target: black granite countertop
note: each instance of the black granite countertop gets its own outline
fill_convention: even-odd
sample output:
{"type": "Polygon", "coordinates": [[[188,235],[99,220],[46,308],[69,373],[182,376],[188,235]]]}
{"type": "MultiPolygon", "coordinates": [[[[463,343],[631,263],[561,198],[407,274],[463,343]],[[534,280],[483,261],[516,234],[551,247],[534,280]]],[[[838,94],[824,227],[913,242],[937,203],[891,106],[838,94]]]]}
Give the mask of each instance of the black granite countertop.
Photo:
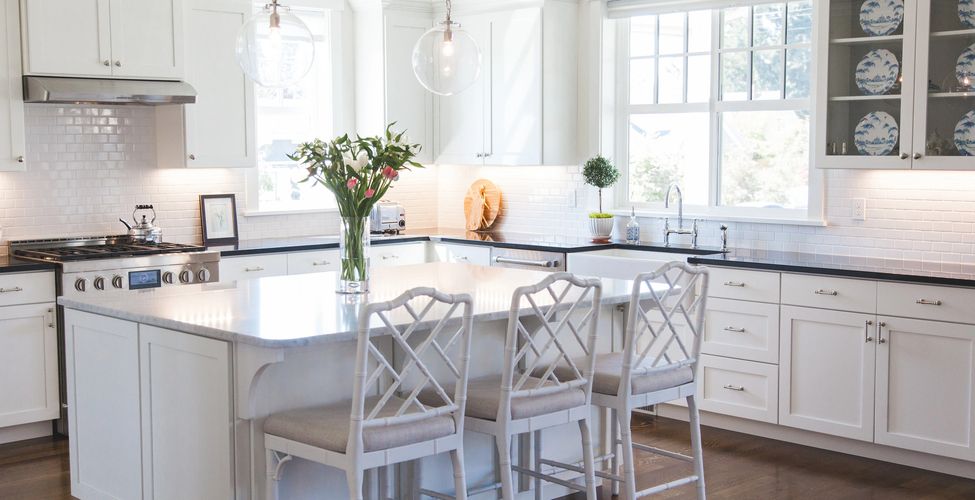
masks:
{"type": "Polygon", "coordinates": [[[908,261],[897,259],[876,258],[745,249],[736,249],[726,254],[691,257],[687,260],[691,263],[709,266],[722,266],[753,269],[838,276],[844,277],[966,287],[975,287],[975,264],[942,263],[932,262],[908,261]]]}
{"type": "Polygon", "coordinates": [[[33,262],[7,257],[0,257],[0,274],[5,273],[14,273],[35,271],[52,270],[58,269],[58,265],[53,263],[33,262]]]}

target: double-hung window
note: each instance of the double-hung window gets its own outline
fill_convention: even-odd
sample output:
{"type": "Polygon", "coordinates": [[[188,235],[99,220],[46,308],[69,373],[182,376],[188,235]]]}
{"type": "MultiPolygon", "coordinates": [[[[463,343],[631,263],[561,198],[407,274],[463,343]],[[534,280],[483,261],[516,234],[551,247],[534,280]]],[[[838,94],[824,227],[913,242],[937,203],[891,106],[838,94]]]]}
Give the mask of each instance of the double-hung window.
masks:
{"type": "Polygon", "coordinates": [[[812,54],[814,25],[812,0],[794,1],[655,13],[619,20],[617,157],[626,174],[618,192],[619,208],[634,206],[649,210],[661,207],[670,184],[680,185],[688,210],[701,215],[753,217],[767,219],[814,219],[821,216],[820,183],[811,164],[812,54]]]}

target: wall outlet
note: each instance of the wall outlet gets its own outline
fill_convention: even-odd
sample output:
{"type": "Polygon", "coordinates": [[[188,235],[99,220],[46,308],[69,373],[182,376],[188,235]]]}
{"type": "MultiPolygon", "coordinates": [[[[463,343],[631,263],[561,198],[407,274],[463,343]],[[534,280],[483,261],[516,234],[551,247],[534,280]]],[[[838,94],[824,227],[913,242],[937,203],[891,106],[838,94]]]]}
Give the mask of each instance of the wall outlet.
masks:
{"type": "Polygon", "coordinates": [[[859,221],[866,221],[866,198],[854,198],[852,201],[852,219],[859,221]]]}

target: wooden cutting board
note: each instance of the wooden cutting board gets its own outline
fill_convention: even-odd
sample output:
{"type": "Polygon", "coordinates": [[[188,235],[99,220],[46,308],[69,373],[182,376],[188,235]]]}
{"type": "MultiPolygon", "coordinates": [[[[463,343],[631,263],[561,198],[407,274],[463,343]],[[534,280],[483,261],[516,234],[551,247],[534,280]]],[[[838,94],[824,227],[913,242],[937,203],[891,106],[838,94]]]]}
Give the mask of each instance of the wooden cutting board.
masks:
{"type": "Polygon", "coordinates": [[[472,184],[468,190],[464,200],[464,211],[467,230],[473,231],[486,230],[496,221],[501,208],[502,194],[499,188],[489,180],[479,179],[472,184]]]}

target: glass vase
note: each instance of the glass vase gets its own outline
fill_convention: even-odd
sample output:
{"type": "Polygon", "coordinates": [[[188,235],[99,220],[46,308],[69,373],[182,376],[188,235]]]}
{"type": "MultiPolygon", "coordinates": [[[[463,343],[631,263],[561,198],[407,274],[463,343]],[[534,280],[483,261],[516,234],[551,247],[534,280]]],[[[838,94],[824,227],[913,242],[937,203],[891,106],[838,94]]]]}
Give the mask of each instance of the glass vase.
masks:
{"type": "Polygon", "coordinates": [[[342,216],[340,220],[340,229],[339,233],[341,268],[338,276],[337,293],[348,294],[366,294],[369,288],[370,246],[370,217],[346,217],[342,216]]]}

